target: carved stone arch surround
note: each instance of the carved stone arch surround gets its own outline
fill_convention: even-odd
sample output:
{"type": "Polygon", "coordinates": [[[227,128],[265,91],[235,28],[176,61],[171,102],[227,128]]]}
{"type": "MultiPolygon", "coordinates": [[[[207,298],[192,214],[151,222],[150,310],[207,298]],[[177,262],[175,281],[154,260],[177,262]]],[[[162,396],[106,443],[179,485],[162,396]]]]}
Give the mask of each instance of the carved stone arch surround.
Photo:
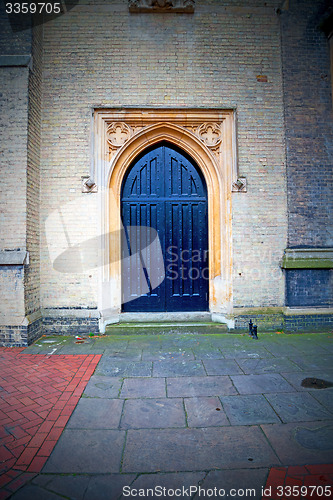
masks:
{"type": "Polygon", "coordinates": [[[121,252],[120,231],[121,227],[120,206],[121,187],[125,172],[131,164],[146,148],[163,141],[167,141],[183,150],[197,163],[206,180],[208,197],[209,281],[209,309],[216,319],[230,323],[228,317],[232,312],[232,254],[231,195],[233,183],[237,182],[234,111],[207,110],[188,111],[178,110],[132,110],[95,110],[95,156],[93,176],[100,188],[100,214],[101,234],[105,235],[100,274],[99,293],[99,308],[101,315],[101,328],[102,332],[106,324],[118,321],[121,310],[121,252]]]}

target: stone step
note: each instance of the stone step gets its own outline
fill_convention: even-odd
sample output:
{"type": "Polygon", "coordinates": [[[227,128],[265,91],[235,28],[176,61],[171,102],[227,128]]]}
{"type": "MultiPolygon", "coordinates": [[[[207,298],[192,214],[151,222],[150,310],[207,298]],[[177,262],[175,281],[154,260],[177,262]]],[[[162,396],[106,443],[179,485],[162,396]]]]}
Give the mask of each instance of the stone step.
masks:
{"type": "Polygon", "coordinates": [[[191,323],[200,323],[204,322],[206,323],[210,323],[212,319],[212,316],[210,312],[202,311],[191,311],[187,312],[130,312],[125,312],[121,313],[119,320],[120,323],[173,323],[184,323],[182,322],[191,323]]]}
{"type": "Polygon", "coordinates": [[[145,334],[153,335],[176,334],[174,335],[183,334],[210,334],[227,333],[228,329],[227,325],[219,323],[207,322],[156,322],[136,323],[133,322],[129,323],[119,323],[106,326],[106,335],[136,335],[145,334]]]}

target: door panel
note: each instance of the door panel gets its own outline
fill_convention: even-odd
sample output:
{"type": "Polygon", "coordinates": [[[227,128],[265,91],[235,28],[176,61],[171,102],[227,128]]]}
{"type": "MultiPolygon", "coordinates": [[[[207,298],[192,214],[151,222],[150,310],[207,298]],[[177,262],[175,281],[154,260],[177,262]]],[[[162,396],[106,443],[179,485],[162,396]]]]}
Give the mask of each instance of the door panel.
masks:
{"type": "Polygon", "coordinates": [[[123,310],[133,311],[162,311],[165,307],[165,276],[163,255],[159,249],[165,247],[164,219],[165,221],[164,207],[162,203],[132,202],[123,204],[123,214],[124,228],[122,242],[122,304],[131,306],[123,310]]]}
{"type": "Polygon", "coordinates": [[[185,202],[181,203],[166,202],[166,250],[165,254],[166,270],[166,299],[168,311],[179,311],[208,310],[208,249],[207,227],[205,223],[207,219],[206,202],[185,202]]]}
{"type": "Polygon", "coordinates": [[[208,309],[208,220],[206,186],[196,166],[184,154],[163,142],[149,151],[133,164],[123,184],[121,206],[122,219],[125,229],[122,244],[122,295],[124,311],[187,311],[208,309]]]}

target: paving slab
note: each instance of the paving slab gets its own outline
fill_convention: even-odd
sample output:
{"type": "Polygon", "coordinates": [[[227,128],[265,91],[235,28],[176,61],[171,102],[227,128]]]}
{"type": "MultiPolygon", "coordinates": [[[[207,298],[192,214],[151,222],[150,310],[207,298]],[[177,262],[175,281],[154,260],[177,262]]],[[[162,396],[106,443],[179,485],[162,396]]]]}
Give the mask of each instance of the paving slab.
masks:
{"type": "Polygon", "coordinates": [[[181,360],[185,359],[194,360],[194,354],[190,350],[186,351],[179,349],[180,350],[167,349],[165,350],[159,350],[155,351],[145,350],[143,351],[142,360],[145,361],[173,360],[181,360]]]}
{"type": "MultiPolygon", "coordinates": [[[[95,339],[86,338],[82,341],[78,339],[71,337],[69,340],[63,343],[58,347],[54,344],[50,345],[50,350],[57,349],[53,354],[93,354],[99,354],[103,352],[103,350],[97,349],[92,350],[95,345],[95,339]]],[[[79,331],[77,335],[80,335],[79,331]]]]}
{"type": "Polygon", "coordinates": [[[67,429],[114,429],[119,427],[119,425],[123,407],[123,400],[120,399],[82,398],[78,403],[72,415],[67,424],[67,429]]]}
{"type": "Polygon", "coordinates": [[[331,463],[333,454],[333,421],[329,422],[312,422],[279,424],[266,424],[261,426],[271,445],[281,461],[283,465],[293,465],[331,463]]]}
{"type": "Polygon", "coordinates": [[[104,473],[119,472],[121,459],[125,438],[125,432],[118,430],[87,430],[65,429],[42,471],[46,473],[104,473]]]}
{"type": "Polygon", "coordinates": [[[125,401],[123,416],[121,420],[121,429],[157,428],[184,427],[186,424],[183,400],[179,398],[165,398],[161,399],[130,399],[125,401]]]}
{"type": "Polygon", "coordinates": [[[167,391],[168,397],[189,397],[210,396],[229,395],[238,394],[229,376],[207,376],[205,377],[191,377],[167,378],[167,391]]]}
{"type": "MultiPolygon", "coordinates": [[[[32,485],[40,487],[38,489],[32,489],[31,493],[39,496],[31,497],[31,500],[60,498],[69,498],[73,500],[111,500],[119,498],[123,492],[123,488],[132,484],[136,477],[136,474],[109,474],[87,475],[73,475],[41,474],[32,481],[32,485]]],[[[20,498],[24,499],[26,494],[31,486],[27,486],[21,490],[23,494],[20,498]]]]}
{"type": "MultiPolygon", "coordinates": [[[[67,497],[78,499],[83,499],[86,490],[90,481],[90,477],[82,475],[63,475],[43,474],[37,476],[32,480],[32,484],[40,487],[57,494],[67,497]]],[[[36,496],[36,500],[40,499],[36,496]]]]}
{"type": "Polygon", "coordinates": [[[290,359],[295,363],[303,370],[318,370],[316,371],[325,370],[330,370],[333,365],[333,355],[327,355],[326,353],[322,355],[308,355],[290,356],[290,359]]]}
{"type": "Polygon", "coordinates": [[[274,392],[292,392],[296,390],[279,374],[270,373],[267,374],[235,375],[231,376],[232,381],[236,388],[240,394],[256,394],[274,392]]]}
{"type": "MultiPolygon", "coordinates": [[[[231,497],[237,500],[246,498],[250,498],[254,500],[261,500],[262,496],[262,488],[266,483],[269,468],[260,468],[258,469],[242,469],[215,471],[210,471],[200,486],[204,490],[207,492],[214,491],[214,487],[221,492],[217,491],[217,495],[212,495],[208,498],[214,498],[231,497]]],[[[204,498],[203,493],[199,491],[194,495],[194,500],[198,500],[204,498]]]]}
{"type": "Polygon", "coordinates": [[[38,486],[29,484],[19,490],[11,496],[12,499],[17,500],[58,500],[63,499],[63,497],[49,491],[43,489],[38,486]]]}
{"type": "MultiPolygon", "coordinates": [[[[119,337],[107,335],[103,336],[101,336],[96,339],[95,345],[98,346],[103,347],[101,348],[106,349],[105,352],[107,354],[108,350],[113,351],[122,351],[129,347],[129,338],[125,337],[119,337]]],[[[141,343],[140,346],[141,348],[141,343]]]]}
{"type": "Polygon", "coordinates": [[[157,398],[166,397],[166,382],[165,378],[154,378],[125,378],[120,395],[121,398],[137,398],[141,397],[148,398],[157,398]]]}
{"type": "Polygon", "coordinates": [[[264,344],[267,351],[273,355],[274,357],[278,357],[299,356],[302,352],[298,349],[297,349],[296,345],[291,345],[290,342],[289,343],[287,339],[284,339],[284,345],[283,343],[275,342],[268,342],[264,344]]]}
{"type": "Polygon", "coordinates": [[[208,375],[227,375],[242,374],[245,373],[241,370],[239,365],[234,360],[230,359],[204,359],[203,362],[206,371],[208,375]]]}
{"type": "Polygon", "coordinates": [[[153,377],[169,377],[176,376],[180,377],[193,376],[205,376],[206,374],[203,365],[201,361],[196,361],[186,360],[182,361],[164,360],[159,361],[153,361],[153,377]]]}
{"type": "Polygon", "coordinates": [[[258,427],[230,427],[226,426],[221,428],[214,427],[198,429],[152,429],[128,430],[123,462],[123,472],[194,471],[222,468],[230,469],[239,468],[258,468],[280,463],[274,452],[258,427]]]}
{"type": "Polygon", "coordinates": [[[132,498],[138,495],[139,490],[146,490],[148,489],[153,490],[154,495],[149,494],[149,499],[168,498],[176,497],[186,498],[190,493],[190,489],[201,483],[207,472],[181,472],[179,473],[169,473],[143,474],[139,475],[135,481],[131,484],[130,488],[125,489],[124,494],[121,498],[121,500],[129,497],[128,492],[132,491],[132,498]]]}
{"type": "Polygon", "coordinates": [[[279,418],[274,411],[263,395],[240,395],[236,396],[226,396],[220,397],[224,410],[232,425],[252,425],[264,423],[271,423],[280,422],[279,418]]]}
{"type": "MultiPolygon", "coordinates": [[[[289,373],[281,372],[281,375],[298,391],[302,392],[311,390],[310,389],[301,385],[303,380],[307,378],[316,378],[328,381],[333,383],[333,370],[310,370],[312,369],[304,371],[289,373]]],[[[318,389],[321,390],[333,390],[333,388],[327,389],[318,389]]]]}
{"type": "Polygon", "coordinates": [[[56,349],[56,353],[57,352],[61,351],[67,344],[72,346],[73,342],[73,336],[52,336],[44,337],[44,336],[39,339],[33,344],[29,346],[26,350],[30,354],[45,354],[52,350],[56,349]]]}
{"type": "Polygon", "coordinates": [[[91,476],[88,487],[82,500],[109,500],[118,499],[122,494],[124,487],[131,485],[137,475],[123,474],[109,474],[105,475],[99,475],[91,476]]]}
{"type": "Polygon", "coordinates": [[[189,427],[199,427],[220,426],[229,425],[229,422],[223,409],[220,400],[216,397],[195,397],[193,398],[185,398],[184,401],[187,417],[187,422],[189,427]]]}
{"type": "Polygon", "coordinates": [[[90,379],[86,387],[83,395],[95,398],[117,398],[119,395],[123,380],[122,378],[114,377],[110,377],[102,375],[93,375],[90,379]]]}
{"type": "Polygon", "coordinates": [[[328,388],[330,389],[313,390],[309,391],[310,394],[324,406],[330,411],[333,412],[333,388],[328,388]]]}
{"type": "Polygon", "coordinates": [[[325,348],[320,345],[314,337],[310,337],[308,336],[302,341],[296,341],[296,337],[290,339],[290,344],[291,346],[295,346],[301,353],[308,354],[312,356],[313,356],[314,353],[323,355],[327,354],[327,352],[325,348]]]}
{"type": "Polygon", "coordinates": [[[278,358],[258,359],[239,359],[238,364],[245,374],[257,374],[273,372],[277,373],[281,373],[281,371],[288,372],[300,372],[301,368],[290,360],[283,357],[278,358]]]}
{"type": "Polygon", "coordinates": [[[319,345],[324,349],[327,354],[332,354],[333,356],[333,343],[331,338],[329,342],[318,342],[318,346],[319,345]]]}
{"type": "Polygon", "coordinates": [[[224,357],[221,351],[217,348],[210,347],[208,348],[203,347],[201,348],[194,348],[193,351],[196,360],[197,359],[202,359],[200,360],[209,359],[224,359],[224,357]]]}
{"type": "Polygon", "coordinates": [[[178,335],[160,336],[160,348],[164,350],[176,350],[178,349],[193,350],[193,348],[202,345],[212,347],[209,340],[209,336],[204,335],[200,335],[198,340],[198,336],[192,334],[190,335],[178,335]]]}
{"type": "Polygon", "coordinates": [[[281,394],[267,394],[266,397],[269,402],[272,406],[283,422],[301,422],[319,420],[317,421],[326,420],[333,420],[333,413],[330,412],[308,393],[283,393],[281,394]]]}
{"type": "Polygon", "coordinates": [[[95,374],[98,375],[106,375],[116,377],[147,377],[151,376],[152,372],[152,362],[135,362],[123,360],[109,360],[105,362],[103,358],[97,367],[95,374]]]}
{"type": "Polygon", "coordinates": [[[265,347],[259,345],[259,341],[254,341],[256,340],[249,339],[250,345],[244,345],[236,346],[232,348],[220,348],[222,353],[225,358],[231,358],[235,359],[242,358],[247,358],[256,359],[264,357],[264,358],[268,358],[272,356],[265,347]]]}
{"type": "Polygon", "coordinates": [[[128,342],[128,347],[131,348],[131,346],[138,344],[138,339],[140,339],[139,344],[140,348],[144,350],[145,349],[157,349],[161,348],[163,340],[169,338],[168,336],[160,335],[149,335],[147,332],[143,334],[134,335],[126,333],[128,334],[124,335],[112,336],[112,338],[119,339],[117,340],[126,338],[128,342]]]}
{"type": "Polygon", "coordinates": [[[103,363],[111,363],[116,360],[139,361],[143,360],[142,359],[142,349],[129,349],[117,350],[105,349],[104,352],[103,359],[103,363]]]}

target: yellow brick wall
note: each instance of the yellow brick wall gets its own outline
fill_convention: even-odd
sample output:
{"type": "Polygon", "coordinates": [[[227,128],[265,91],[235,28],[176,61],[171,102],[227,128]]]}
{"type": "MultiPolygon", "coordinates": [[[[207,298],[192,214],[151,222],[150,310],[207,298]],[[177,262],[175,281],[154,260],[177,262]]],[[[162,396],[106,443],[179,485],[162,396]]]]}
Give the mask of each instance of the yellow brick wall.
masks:
{"type": "Polygon", "coordinates": [[[44,46],[41,175],[41,225],[42,229],[41,292],[42,307],[97,307],[97,269],[84,273],[59,273],[51,267],[43,223],[56,210],[62,206],[62,219],[50,230],[54,238],[67,223],[73,244],[83,238],[91,238],[98,234],[98,195],[81,194],[81,176],[89,174],[92,158],[91,148],[92,109],[103,107],[235,108],[237,117],[239,175],[247,177],[248,193],[232,193],[234,276],[234,306],[282,306],[284,302],[284,283],[279,265],[286,243],[287,222],[286,213],[286,188],[283,134],[283,111],[279,22],[275,10],[280,1],[262,2],[229,1],[197,0],[194,15],[180,14],[129,14],[127,0],[115,2],[84,2],[56,20],[44,25],[44,46]],[[267,83],[257,81],[257,75],[267,75],[267,83]],[[74,219],[70,209],[69,201],[77,207],[74,219]]]}

